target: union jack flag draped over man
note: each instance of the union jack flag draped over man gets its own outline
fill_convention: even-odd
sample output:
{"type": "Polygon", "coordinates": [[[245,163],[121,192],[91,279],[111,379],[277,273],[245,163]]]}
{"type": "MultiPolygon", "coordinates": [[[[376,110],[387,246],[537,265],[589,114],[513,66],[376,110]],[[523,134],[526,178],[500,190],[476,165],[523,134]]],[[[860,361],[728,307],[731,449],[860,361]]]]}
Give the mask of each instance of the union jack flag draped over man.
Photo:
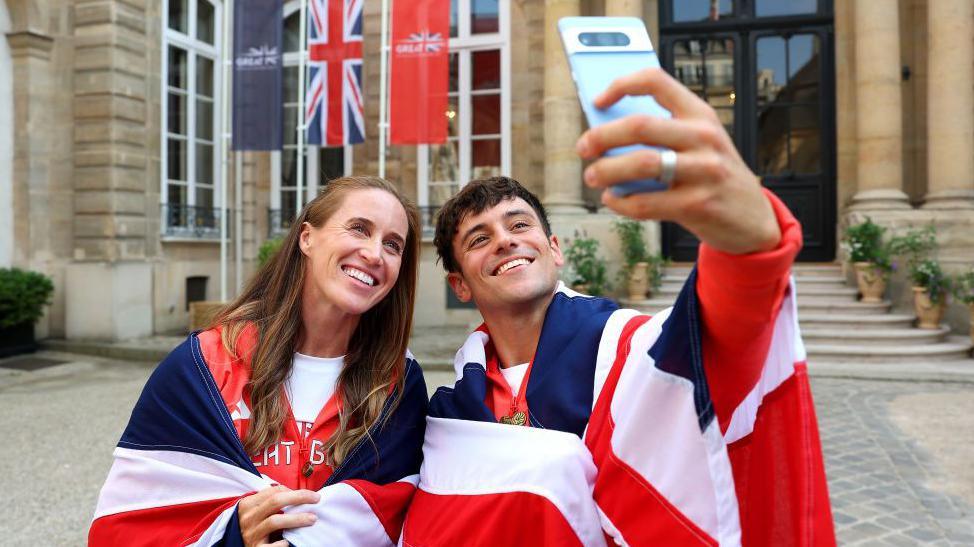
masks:
{"type": "Polygon", "coordinates": [[[361,82],[362,78],[362,12],[364,0],[310,0],[308,10],[308,48],[309,70],[305,104],[305,120],[308,124],[307,143],[323,146],[341,146],[363,142],[365,137],[364,106],[361,82]]]}

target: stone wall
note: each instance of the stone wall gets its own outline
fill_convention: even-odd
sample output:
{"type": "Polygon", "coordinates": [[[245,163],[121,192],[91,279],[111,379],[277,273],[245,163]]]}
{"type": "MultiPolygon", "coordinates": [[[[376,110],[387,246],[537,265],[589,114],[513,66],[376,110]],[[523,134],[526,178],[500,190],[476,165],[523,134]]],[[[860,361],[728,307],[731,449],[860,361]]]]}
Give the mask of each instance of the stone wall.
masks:
{"type": "Polygon", "coordinates": [[[14,153],[13,149],[14,109],[13,63],[6,35],[11,29],[10,17],[5,1],[0,0],[0,268],[10,267],[12,263],[14,247],[13,234],[14,236],[13,195],[13,167],[14,153]]]}

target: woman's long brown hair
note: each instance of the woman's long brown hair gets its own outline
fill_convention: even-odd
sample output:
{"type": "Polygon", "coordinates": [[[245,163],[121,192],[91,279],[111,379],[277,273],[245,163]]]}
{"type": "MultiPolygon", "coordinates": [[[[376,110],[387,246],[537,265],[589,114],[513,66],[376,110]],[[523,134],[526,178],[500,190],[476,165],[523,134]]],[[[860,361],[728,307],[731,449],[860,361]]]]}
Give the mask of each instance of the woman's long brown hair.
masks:
{"type": "Polygon", "coordinates": [[[256,346],[253,351],[250,383],[251,419],[244,446],[251,455],[279,441],[288,415],[283,386],[291,371],[302,325],[301,298],[306,276],[306,257],[298,247],[303,222],[319,228],[339,209],[348,194],[357,190],[381,189],[395,196],[405,209],[408,223],[408,232],[398,278],[388,295],[375,306],[362,315],[349,343],[344,366],[337,383],[336,394],[340,399],[339,426],[325,446],[329,464],[335,466],[340,464],[356,444],[369,434],[369,430],[380,418],[384,404],[389,396],[401,397],[405,376],[405,358],[411,327],[418,273],[420,245],[419,233],[420,223],[418,210],[388,181],[377,177],[355,176],[331,180],[316,198],[307,204],[288,232],[279,251],[256,273],[243,293],[214,319],[214,324],[222,327],[222,341],[227,350],[234,355],[238,337],[247,325],[254,324],[258,333],[256,346]]]}

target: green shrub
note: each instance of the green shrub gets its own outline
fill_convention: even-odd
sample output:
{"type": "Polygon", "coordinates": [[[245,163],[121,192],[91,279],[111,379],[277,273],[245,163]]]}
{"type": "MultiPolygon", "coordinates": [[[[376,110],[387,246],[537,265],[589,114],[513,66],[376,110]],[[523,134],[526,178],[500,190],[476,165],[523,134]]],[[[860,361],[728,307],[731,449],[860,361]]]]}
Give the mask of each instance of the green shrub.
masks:
{"type": "Polygon", "coordinates": [[[636,263],[649,261],[649,252],[644,239],[644,227],[642,223],[638,221],[626,218],[621,218],[614,221],[612,229],[619,237],[624,263],[624,271],[628,272],[636,263]]]}
{"type": "Polygon", "coordinates": [[[53,283],[50,278],[40,273],[13,268],[0,268],[0,328],[7,328],[27,323],[33,324],[42,316],[44,306],[50,304],[54,289],[53,283]]]}
{"type": "Polygon", "coordinates": [[[263,267],[277,252],[281,248],[283,241],[283,237],[275,237],[264,241],[259,247],[257,257],[258,267],[263,267]]]}
{"type": "Polygon", "coordinates": [[[906,234],[893,238],[889,245],[892,254],[904,257],[906,261],[908,276],[914,286],[921,287],[927,290],[932,301],[936,302],[942,301],[951,288],[950,278],[944,274],[938,260],[929,256],[937,250],[936,231],[932,224],[924,228],[909,230],[906,234]]]}
{"type": "Polygon", "coordinates": [[[598,254],[599,243],[595,238],[577,237],[570,241],[565,255],[571,271],[572,279],[572,284],[587,284],[589,295],[598,296],[605,294],[607,288],[606,269],[604,261],[598,254]]]}
{"type": "Polygon", "coordinates": [[[953,281],[953,293],[956,299],[961,302],[968,305],[974,304],[974,269],[972,269],[960,275],[953,281]]]}
{"type": "Polygon", "coordinates": [[[885,228],[874,223],[867,217],[865,221],[855,225],[847,227],[844,233],[843,241],[848,247],[852,263],[859,262],[870,262],[878,269],[887,274],[894,268],[890,258],[893,253],[890,242],[884,242],[885,228]]]}
{"type": "Polygon", "coordinates": [[[644,238],[644,227],[641,222],[626,218],[620,218],[613,221],[613,230],[618,235],[623,256],[624,265],[619,272],[619,283],[625,283],[634,265],[640,262],[645,262],[649,264],[648,273],[649,284],[653,291],[658,290],[662,282],[663,270],[671,262],[660,253],[651,254],[646,246],[644,238]]]}
{"type": "Polygon", "coordinates": [[[910,278],[914,286],[923,287],[927,292],[932,302],[942,302],[950,290],[951,286],[950,278],[945,275],[941,268],[939,262],[933,259],[925,259],[918,262],[910,268],[910,278]]]}

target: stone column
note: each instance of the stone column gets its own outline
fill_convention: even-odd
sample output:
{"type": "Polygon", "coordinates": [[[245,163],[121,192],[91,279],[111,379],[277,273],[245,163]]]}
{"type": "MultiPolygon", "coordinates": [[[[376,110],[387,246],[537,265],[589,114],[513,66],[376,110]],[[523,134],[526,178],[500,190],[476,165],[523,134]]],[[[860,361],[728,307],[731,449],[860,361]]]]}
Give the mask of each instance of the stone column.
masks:
{"type": "Polygon", "coordinates": [[[144,2],[116,0],[76,0],[74,6],[75,61],[74,66],[74,180],[75,188],[74,221],[74,263],[68,268],[67,338],[124,339],[152,334],[152,270],[147,258],[146,210],[159,204],[147,202],[148,180],[156,180],[148,175],[147,131],[158,131],[158,123],[147,123],[147,77],[146,30],[147,20],[144,2]]]}
{"type": "Polygon", "coordinates": [[[544,202],[547,209],[553,214],[584,213],[582,193],[581,161],[575,151],[575,144],[582,131],[582,114],[557,28],[557,20],[566,16],[576,16],[580,14],[580,0],[545,0],[544,77],[544,202]]]}
{"type": "Polygon", "coordinates": [[[625,16],[636,17],[642,19],[643,13],[643,4],[642,0],[605,0],[605,14],[608,16],[625,16]]]}
{"type": "Polygon", "coordinates": [[[969,0],[936,0],[927,3],[928,23],[928,66],[927,109],[928,191],[923,208],[938,209],[974,209],[974,40],[974,4],[969,0]]]}
{"type": "Polygon", "coordinates": [[[857,151],[857,178],[858,190],[853,199],[851,209],[909,209],[908,199],[903,189],[901,69],[899,28],[897,0],[855,0],[855,47],[856,63],[855,74],[857,117],[856,123],[857,151]]]}

